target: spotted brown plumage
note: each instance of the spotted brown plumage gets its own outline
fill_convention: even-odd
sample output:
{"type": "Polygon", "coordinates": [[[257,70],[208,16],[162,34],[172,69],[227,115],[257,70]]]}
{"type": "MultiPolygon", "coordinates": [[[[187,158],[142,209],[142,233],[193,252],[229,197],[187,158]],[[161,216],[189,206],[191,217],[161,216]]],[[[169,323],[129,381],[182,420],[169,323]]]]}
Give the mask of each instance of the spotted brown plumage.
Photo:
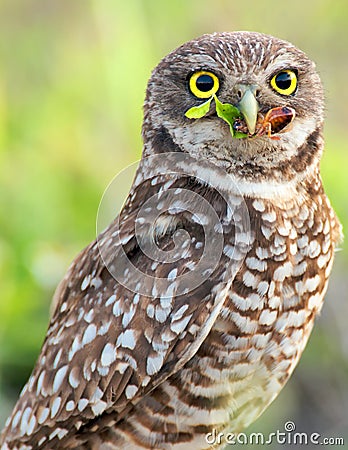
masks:
{"type": "Polygon", "coordinates": [[[278,394],[297,364],[322,305],[332,265],[335,246],[341,235],[340,225],[323,190],[319,170],[322,151],[323,102],[321,84],[313,64],[304,54],[289,43],[262,34],[241,32],[207,35],[185,44],[162,60],[152,74],[147,90],[143,130],[144,152],[129,196],[119,216],[75,259],[55,293],[52,317],[39,359],[2,434],[1,449],[159,449],[210,448],[205,436],[213,430],[239,432],[255,420],[278,394]],[[202,101],[190,92],[188,81],[191,74],[203,69],[214,73],[219,81],[218,98],[233,105],[242,104],[243,96],[250,89],[259,112],[264,113],[274,108],[291,108],[296,112],[290,127],[273,140],[267,134],[245,139],[233,139],[227,123],[218,118],[212,105],[208,114],[198,120],[187,119],[185,112],[202,101]],[[275,91],[269,83],[276,73],[290,69],[296,73],[298,86],[288,96],[275,91]]]}

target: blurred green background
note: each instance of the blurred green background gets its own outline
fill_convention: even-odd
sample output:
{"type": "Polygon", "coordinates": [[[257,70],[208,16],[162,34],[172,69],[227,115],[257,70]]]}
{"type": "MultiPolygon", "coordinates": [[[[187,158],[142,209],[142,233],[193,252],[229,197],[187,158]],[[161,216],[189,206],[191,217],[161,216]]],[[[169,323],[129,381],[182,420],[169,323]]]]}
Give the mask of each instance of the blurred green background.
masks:
{"type": "MultiPolygon", "coordinates": [[[[139,0],[61,0],[57,1],[1,0],[0,7],[0,364],[0,429],[34,364],[47,328],[50,300],[55,288],[73,257],[95,237],[95,221],[99,201],[109,181],[123,168],[140,157],[142,108],[146,83],[152,69],[164,55],[185,41],[207,32],[245,29],[265,32],[289,40],[302,49],[316,62],[324,84],[327,98],[326,149],[322,164],[322,172],[326,189],[343,224],[348,226],[348,155],[347,146],[348,2],[344,0],[293,0],[289,2],[178,0],[173,1],[139,0]]],[[[348,308],[348,255],[347,246],[343,245],[337,257],[325,306],[300,364],[288,385],[270,408],[248,431],[280,431],[287,420],[294,420],[299,430],[330,436],[345,436],[348,446],[348,332],[347,328],[348,308]]]]}

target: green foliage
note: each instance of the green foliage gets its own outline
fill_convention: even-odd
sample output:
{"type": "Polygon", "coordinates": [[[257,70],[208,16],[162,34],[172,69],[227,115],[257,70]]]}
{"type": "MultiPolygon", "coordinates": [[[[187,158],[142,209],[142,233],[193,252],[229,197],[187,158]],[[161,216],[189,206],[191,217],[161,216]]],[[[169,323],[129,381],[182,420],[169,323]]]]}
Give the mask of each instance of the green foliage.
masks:
{"type": "Polygon", "coordinates": [[[237,118],[241,117],[240,111],[234,106],[228,103],[224,103],[220,102],[216,95],[214,95],[205,102],[197,106],[195,106],[186,111],[185,116],[191,119],[198,119],[204,117],[209,111],[212,100],[214,99],[215,102],[216,112],[219,117],[229,124],[230,130],[232,137],[239,138],[244,138],[248,136],[244,133],[236,132],[233,128],[233,124],[237,118]]]}
{"type": "Polygon", "coordinates": [[[210,99],[203,103],[197,106],[193,106],[185,112],[185,116],[189,118],[190,119],[199,119],[207,114],[210,108],[211,100],[212,102],[213,98],[212,96],[210,99]]]}
{"type": "Polygon", "coordinates": [[[230,130],[232,137],[239,138],[244,138],[248,136],[243,133],[237,132],[232,128],[236,119],[241,117],[240,111],[234,106],[228,103],[221,103],[215,94],[214,98],[216,106],[216,110],[218,117],[219,117],[229,124],[230,130]]]}
{"type": "MultiPolygon", "coordinates": [[[[206,1],[202,0],[163,2],[156,0],[83,0],[50,2],[3,0],[0,5],[0,339],[0,425],[34,364],[47,327],[50,301],[55,288],[73,257],[95,237],[95,223],[98,204],[104,190],[114,175],[141,155],[140,127],[146,83],[152,69],[161,57],[183,42],[204,33],[225,30],[252,29],[288,39],[303,49],[316,61],[327,91],[326,150],[322,165],[324,184],[344,225],[348,226],[347,199],[348,188],[347,165],[347,118],[346,59],[348,3],[344,1],[315,0],[280,3],[274,8],[256,0],[246,3],[227,0],[206,1]]],[[[308,350],[309,354],[320,354],[322,340],[308,350]]],[[[348,256],[345,246],[340,260],[346,267],[348,256]]],[[[329,332],[322,339],[336,339],[329,332]]],[[[340,366],[338,358],[331,365],[340,366]]],[[[273,417],[280,413],[276,408],[273,417]]]]}

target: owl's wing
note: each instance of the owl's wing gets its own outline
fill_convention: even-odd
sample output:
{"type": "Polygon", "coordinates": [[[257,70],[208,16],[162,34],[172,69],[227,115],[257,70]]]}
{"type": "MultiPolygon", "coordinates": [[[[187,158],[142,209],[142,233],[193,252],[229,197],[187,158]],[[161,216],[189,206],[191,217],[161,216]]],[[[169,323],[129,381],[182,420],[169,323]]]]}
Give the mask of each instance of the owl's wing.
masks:
{"type": "MultiPolygon", "coordinates": [[[[200,186],[197,195],[205,201],[197,202],[193,212],[184,211],[176,204],[166,205],[166,210],[153,225],[142,217],[141,207],[166,184],[163,177],[155,182],[150,180],[131,193],[119,218],[76,258],[57,291],[53,315],[41,353],[32,375],[24,389],[3,435],[10,449],[16,441],[37,448],[57,448],[109,412],[117,412],[120,419],[146,394],[179,369],[194,355],[209,332],[219,312],[231,282],[232,253],[228,250],[234,241],[235,228],[229,224],[223,229],[208,223],[210,218],[201,204],[205,202],[213,205],[220,219],[226,214],[226,204],[219,196],[200,186]],[[151,224],[159,254],[155,260],[147,253],[153,243],[149,231],[151,224]],[[210,252],[205,252],[205,245],[210,245],[210,252]],[[174,235],[179,229],[183,236],[174,235]]],[[[187,185],[188,180],[175,180],[172,186],[176,194],[187,185]]],[[[191,184],[190,193],[196,188],[191,184]]]]}

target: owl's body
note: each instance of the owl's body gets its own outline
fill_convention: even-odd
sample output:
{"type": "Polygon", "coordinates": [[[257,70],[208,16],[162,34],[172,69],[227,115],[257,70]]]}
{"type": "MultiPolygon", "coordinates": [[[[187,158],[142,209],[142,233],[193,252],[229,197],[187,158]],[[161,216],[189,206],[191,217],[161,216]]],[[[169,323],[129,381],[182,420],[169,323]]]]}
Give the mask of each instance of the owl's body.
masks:
{"type": "MultiPolygon", "coordinates": [[[[100,449],[204,449],[214,445],[206,438],[211,431],[240,432],[258,417],[279,392],[297,364],[322,305],[332,265],[335,245],[340,237],[340,225],[324,193],[319,173],[319,162],[323,147],[322,133],[323,107],[321,86],[313,65],[304,54],[289,44],[257,33],[223,33],[201,38],[186,44],[164,59],[155,70],[149,83],[145,106],[144,153],[129,197],[118,218],[85,250],[76,258],[56,292],[54,313],[39,360],[3,432],[1,449],[42,449],[73,448],[100,449]],[[241,106],[244,86],[253,86],[260,113],[279,106],[290,106],[297,112],[292,127],[274,140],[267,136],[242,139],[233,138],[227,125],[210,110],[206,117],[195,120],[185,118],[185,111],[200,101],[188,89],[187,81],[191,74],[202,70],[214,73],[221,82],[217,97],[241,106]],[[273,74],[288,68],[295,70],[299,85],[290,97],[271,92],[268,81],[273,74]],[[154,243],[159,251],[157,260],[147,252],[154,243]]],[[[248,128],[253,131],[252,121],[247,121],[248,128]]]]}

